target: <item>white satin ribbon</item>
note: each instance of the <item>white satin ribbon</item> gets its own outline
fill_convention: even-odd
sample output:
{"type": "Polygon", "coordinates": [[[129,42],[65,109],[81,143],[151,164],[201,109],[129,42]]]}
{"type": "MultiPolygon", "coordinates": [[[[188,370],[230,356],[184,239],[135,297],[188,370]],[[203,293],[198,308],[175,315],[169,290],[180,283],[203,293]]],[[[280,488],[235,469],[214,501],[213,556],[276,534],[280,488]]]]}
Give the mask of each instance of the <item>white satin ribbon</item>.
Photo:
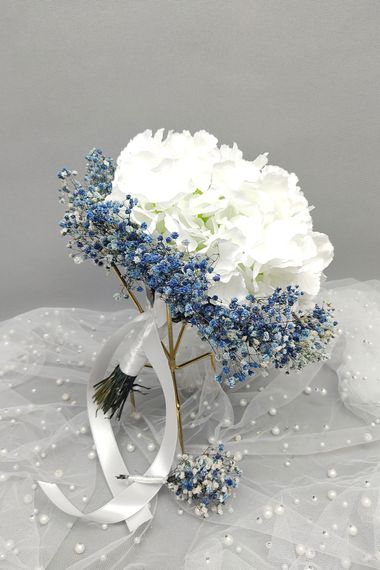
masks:
{"type": "Polygon", "coordinates": [[[149,309],[116,331],[105,344],[100,352],[90,375],[87,393],[87,403],[90,426],[96,447],[99,460],[109,487],[114,497],[108,503],[89,513],[83,513],[73,505],[56,484],[39,481],[40,487],[56,506],[68,514],[86,520],[104,523],[116,523],[125,520],[129,529],[133,531],[152,517],[148,503],[158,492],[169,474],[176,450],[177,440],[177,423],[175,398],[170,369],[162,347],[157,325],[158,315],[156,309],[149,309]],[[93,385],[106,375],[108,365],[116,349],[125,338],[130,343],[131,355],[135,354],[137,359],[141,359],[142,350],[154,370],[162,387],[166,405],[166,421],[163,438],[155,459],[143,476],[131,476],[132,483],[128,487],[126,482],[116,478],[119,474],[130,475],[118,448],[110,421],[106,418],[101,410],[97,411],[93,398],[93,385]]]}

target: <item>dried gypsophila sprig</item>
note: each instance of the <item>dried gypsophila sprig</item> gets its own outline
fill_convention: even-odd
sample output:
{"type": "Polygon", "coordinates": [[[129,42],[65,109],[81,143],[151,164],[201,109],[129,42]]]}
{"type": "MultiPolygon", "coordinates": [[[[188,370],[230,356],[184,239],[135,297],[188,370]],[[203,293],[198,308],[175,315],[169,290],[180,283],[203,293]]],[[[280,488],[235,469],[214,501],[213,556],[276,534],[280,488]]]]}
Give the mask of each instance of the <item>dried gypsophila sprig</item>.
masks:
{"type": "Polygon", "coordinates": [[[223,508],[238,486],[242,472],[235,457],[229,451],[225,451],[224,445],[220,443],[217,447],[209,447],[199,456],[184,454],[180,455],[178,463],[167,479],[167,486],[176,496],[177,500],[184,501],[193,507],[195,514],[204,518],[209,518],[210,511],[222,515],[223,508]]]}
{"type": "Polygon", "coordinates": [[[225,381],[231,387],[256,373],[258,369],[265,371],[271,366],[289,371],[301,369],[309,363],[327,359],[327,347],[334,336],[335,323],[331,305],[316,305],[310,310],[301,310],[298,306],[298,300],[303,293],[296,287],[290,286],[285,289],[276,289],[272,295],[262,299],[249,295],[243,303],[233,298],[228,305],[221,302],[216,295],[209,295],[210,280],[218,281],[220,277],[214,270],[215,261],[203,255],[180,250],[176,246],[178,234],[152,236],[148,231],[145,223],[138,224],[132,220],[131,214],[138,201],[128,195],[125,203],[108,201],[106,197],[110,194],[115,169],[111,158],[105,158],[100,149],[93,149],[86,158],[87,168],[83,186],[77,181],[75,172],[64,169],[57,174],[62,181],[61,200],[67,204],[67,211],[61,223],[62,233],[70,236],[69,247],[78,251],[73,254],[74,262],[89,259],[108,270],[114,265],[120,267],[130,289],[142,290],[142,283],[169,304],[173,320],[187,322],[196,327],[201,338],[210,344],[220,365],[220,372],[215,376],[218,382],[225,381]]]}

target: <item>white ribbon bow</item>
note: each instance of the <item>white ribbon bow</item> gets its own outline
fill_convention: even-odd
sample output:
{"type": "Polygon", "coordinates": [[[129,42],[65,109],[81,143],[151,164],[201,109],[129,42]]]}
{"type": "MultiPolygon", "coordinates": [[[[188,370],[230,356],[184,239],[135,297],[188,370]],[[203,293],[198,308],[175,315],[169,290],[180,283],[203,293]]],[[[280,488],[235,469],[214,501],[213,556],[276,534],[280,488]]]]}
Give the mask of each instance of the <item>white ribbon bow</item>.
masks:
{"type": "Polygon", "coordinates": [[[90,375],[87,392],[87,404],[90,425],[99,460],[109,487],[114,498],[98,509],[86,514],[75,507],[56,484],[39,481],[40,487],[55,505],[67,514],[87,520],[102,523],[115,523],[125,520],[130,531],[134,531],[142,524],[152,518],[148,503],[158,492],[169,474],[175,454],[178,436],[177,429],[176,404],[170,369],[162,347],[157,322],[161,320],[156,306],[138,316],[115,332],[105,344],[100,352],[90,375]],[[125,338],[129,347],[125,361],[130,363],[136,375],[145,362],[149,361],[161,384],[165,400],[166,412],[166,421],[163,438],[156,457],[143,476],[126,477],[131,483],[128,487],[125,481],[115,478],[120,474],[130,474],[121,455],[113,432],[110,420],[105,417],[102,411],[97,409],[93,400],[94,384],[106,375],[106,370],[116,349],[125,338]]]}

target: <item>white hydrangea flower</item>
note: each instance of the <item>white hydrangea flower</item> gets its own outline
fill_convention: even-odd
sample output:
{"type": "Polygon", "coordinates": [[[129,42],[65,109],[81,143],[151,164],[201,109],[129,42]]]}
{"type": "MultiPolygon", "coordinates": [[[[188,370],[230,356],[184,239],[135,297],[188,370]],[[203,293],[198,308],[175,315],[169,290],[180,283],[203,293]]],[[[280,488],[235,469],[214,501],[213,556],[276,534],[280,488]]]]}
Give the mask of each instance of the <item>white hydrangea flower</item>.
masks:
{"type": "Polygon", "coordinates": [[[227,301],[234,296],[242,300],[248,293],[267,294],[275,287],[296,284],[309,295],[316,295],[319,291],[322,272],[333,259],[333,247],[327,235],[314,231],[308,203],[298,184],[297,176],[277,166],[268,165],[267,154],[262,154],[253,161],[245,160],[237,146],[218,145],[217,138],[203,130],[192,135],[187,130],[181,133],[170,131],[164,139],[164,130],[160,129],[154,135],[150,129],[134,137],[118,157],[112,192],[108,199],[123,201],[128,193],[140,200],[133,214],[137,222],[147,222],[149,230],[154,233],[178,232],[181,238],[176,242],[180,246],[184,240],[189,251],[200,251],[218,259],[214,269],[221,275],[221,281],[214,285],[214,292],[227,301]]]}

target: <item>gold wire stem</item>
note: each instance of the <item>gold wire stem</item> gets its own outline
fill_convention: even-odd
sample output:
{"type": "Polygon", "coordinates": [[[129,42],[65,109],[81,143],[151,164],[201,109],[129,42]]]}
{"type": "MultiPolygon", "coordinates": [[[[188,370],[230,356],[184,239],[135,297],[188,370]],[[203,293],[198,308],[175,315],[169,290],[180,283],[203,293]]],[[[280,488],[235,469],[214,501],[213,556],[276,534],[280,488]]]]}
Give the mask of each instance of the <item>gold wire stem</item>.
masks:
{"type": "Polygon", "coordinates": [[[186,327],[186,323],[182,323],[181,326],[181,328],[178,336],[174,347],[174,355],[176,356],[177,353],[179,348],[182,341],[183,335],[185,331],[186,327]]]}
{"type": "Polygon", "coordinates": [[[121,282],[126,290],[128,294],[128,295],[131,299],[139,313],[143,313],[145,311],[144,310],[141,305],[136,296],[128,287],[128,285],[125,280],[116,264],[112,263],[112,267],[116,274],[118,278],[121,282]]]}
{"type": "MultiPolygon", "coordinates": [[[[116,274],[118,278],[121,282],[123,286],[126,290],[129,296],[134,304],[136,308],[141,314],[144,313],[144,310],[137,298],[135,294],[129,289],[127,284],[125,280],[117,266],[116,266],[113,262],[112,267],[116,274]]],[[[162,347],[167,357],[168,358],[169,358],[169,354],[167,349],[163,343],[161,342],[162,347]]]]}
{"type": "Polygon", "coordinates": [[[167,304],[166,307],[166,315],[167,321],[168,337],[169,349],[169,353],[172,358],[174,357],[174,345],[173,326],[172,319],[169,306],[167,304]]]}
{"type": "Polygon", "coordinates": [[[176,404],[177,423],[178,429],[178,436],[181,449],[183,455],[185,452],[184,439],[182,422],[181,405],[177,384],[175,368],[171,369],[171,373],[173,384],[175,394],[176,404]]]}
{"type": "Polygon", "coordinates": [[[137,411],[136,404],[135,396],[133,392],[131,390],[130,396],[132,408],[135,413],[137,411]]]}
{"type": "Polygon", "coordinates": [[[197,362],[203,359],[212,357],[211,356],[211,353],[209,352],[202,354],[176,366],[177,369],[181,369],[187,366],[197,362]]]}
{"type": "Polygon", "coordinates": [[[214,352],[210,352],[210,362],[214,372],[218,371],[217,370],[215,358],[215,356],[214,352]]]}
{"type": "MultiPolygon", "coordinates": [[[[171,373],[175,395],[176,403],[176,409],[179,441],[182,453],[185,453],[183,431],[181,409],[181,405],[177,383],[176,374],[176,352],[174,343],[173,324],[169,306],[166,305],[167,328],[168,330],[169,357],[168,361],[171,373]]],[[[179,344],[177,338],[176,345],[178,349],[179,344]]]]}

